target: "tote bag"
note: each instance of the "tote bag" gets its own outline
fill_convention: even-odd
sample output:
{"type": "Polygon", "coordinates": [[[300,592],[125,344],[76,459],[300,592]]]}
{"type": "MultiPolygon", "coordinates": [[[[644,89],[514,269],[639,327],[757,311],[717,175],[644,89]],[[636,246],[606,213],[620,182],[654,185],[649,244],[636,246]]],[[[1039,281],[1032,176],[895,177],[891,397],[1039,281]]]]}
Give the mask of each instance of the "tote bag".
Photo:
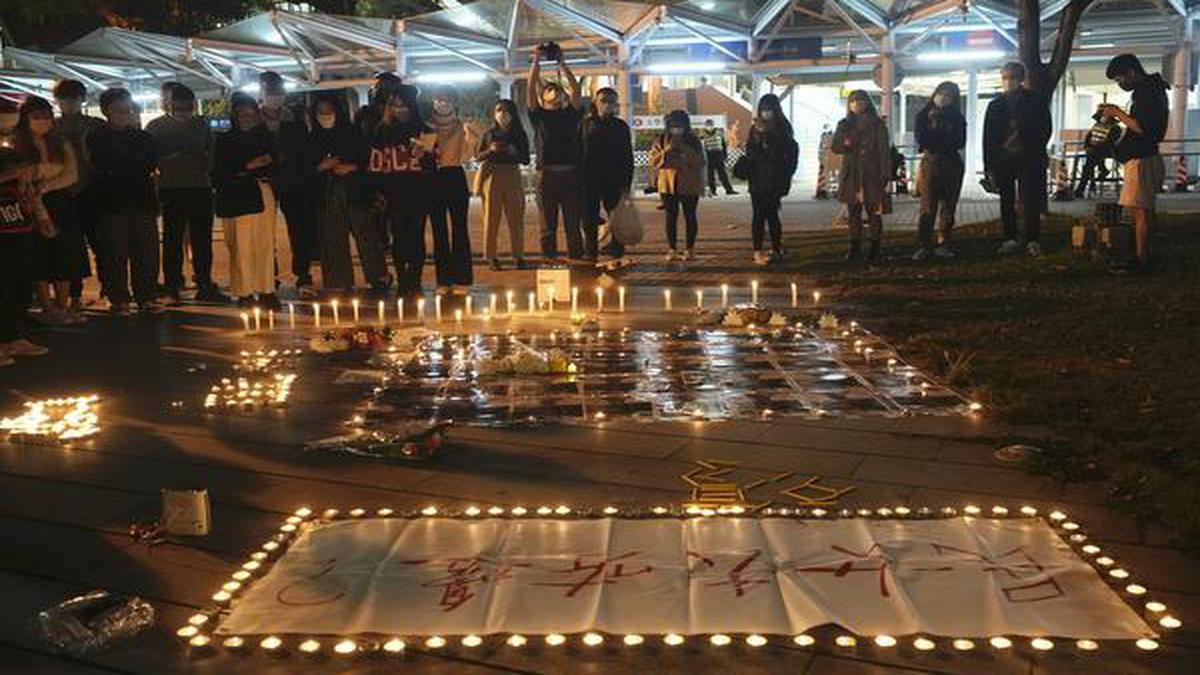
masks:
{"type": "Polygon", "coordinates": [[[613,239],[625,245],[632,245],[640,243],[644,236],[644,231],[639,214],[627,195],[621,199],[609,217],[609,226],[613,239]]]}

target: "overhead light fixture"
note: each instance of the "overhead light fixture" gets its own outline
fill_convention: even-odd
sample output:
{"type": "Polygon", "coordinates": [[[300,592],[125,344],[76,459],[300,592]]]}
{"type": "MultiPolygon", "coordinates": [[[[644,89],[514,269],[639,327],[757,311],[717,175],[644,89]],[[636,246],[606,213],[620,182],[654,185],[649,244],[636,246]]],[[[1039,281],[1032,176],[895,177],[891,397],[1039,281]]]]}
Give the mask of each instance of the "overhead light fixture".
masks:
{"type": "Polygon", "coordinates": [[[1107,42],[1105,43],[1097,43],[1080,45],[1079,48],[1084,50],[1101,49],[1110,49],[1116,47],[1115,43],[1107,42]]]}
{"type": "Polygon", "coordinates": [[[414,80],[420,83],[473,83],[483,81],[487,76],[485,72],[481,71],[455,71],[453,72],[436,72],[422,73],[415,76],[414,80]]]}
{"type": "Polygon", "coordinates": [[[684,62],[662,63],[652,64],[647,67],[647,71],[651,73],[662,74],[691,73],[698,73],[718,71],[723,71],[727,68],[727,63],[723,61],[698,61],[696,62],[684,62]]]}
{"type": "Polygon", "coordinates": [[[934,62],[984,61],[992,61],[1004,58],[1005,52],[997,50],[972,50],[970,51],[942,51],[924,52],[917,56],[919,61],[934,62]]]}

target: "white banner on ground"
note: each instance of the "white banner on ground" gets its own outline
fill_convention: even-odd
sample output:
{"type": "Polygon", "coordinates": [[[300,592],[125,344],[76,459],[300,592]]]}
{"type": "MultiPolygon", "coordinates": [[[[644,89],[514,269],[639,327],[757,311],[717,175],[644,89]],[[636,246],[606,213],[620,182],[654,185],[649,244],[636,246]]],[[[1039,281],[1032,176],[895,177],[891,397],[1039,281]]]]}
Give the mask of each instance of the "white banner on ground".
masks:
{"type": "Polygon", "coordinates": [[[794,634],[832,622],[861,635],[922,633],[967,637],[1018,635],[1103,639],[1136,639],[1154,633],[1045,523],[1037,519],[876,520],[872,519],[809,520],[735,518],[627,520],[393,518],[338,521],[309,525],[264,577],[252,583],[217,630],[224,635],[264,633],[446,635],[509,632],[536,634],[597,630],[615,633],[735,633],[794,634]]]}

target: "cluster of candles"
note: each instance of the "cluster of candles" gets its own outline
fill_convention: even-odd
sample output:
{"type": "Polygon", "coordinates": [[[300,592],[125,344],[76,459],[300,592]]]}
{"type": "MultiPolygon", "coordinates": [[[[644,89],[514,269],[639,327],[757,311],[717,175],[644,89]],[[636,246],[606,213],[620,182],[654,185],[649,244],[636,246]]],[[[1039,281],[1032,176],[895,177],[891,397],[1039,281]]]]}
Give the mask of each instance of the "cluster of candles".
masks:
{"type": "MultiPolygon", "coordinates": [[[[476,311],[474,295],[467,295],[463,300],[463,308],[454,308],[453,319],[459,323],[466,319],[480,318],[487,320],[505,315],[511,317],[524,313],[531,316],[543,311],[553,313],[558,310],[558,288],[552,285],[547,287],[544,300],[539,298],[539,294],[531,291],[526,294],[524,310],[520,305],[516,292],[510,289],[502,294],[490,293],[487,297],[487,304],[476,311]]],[[[435,295],[431,304],[424,298],[418,298],[413,306],[407,306],[404,298],[395,299],[393,314],[388,302],[379,299],[375,304],[373,321],[383,326],[393,318],[401,324],[410,318],[417,323],[424,323],[431,316],[435,322],[440,323],[449,318],[443,310],[443,296],[435,295]]],[[[355,297],[349,301],[350,314],[345,317],[346,307],[340,299],[332,299],[326,303],[314,302],[310,304],[313,327],[341,326],[345,320],[357,326],[370,316],[370,309],[355,297]]],[[[258,307],[240,314],[244,330],[249,333],[263,330],[264,311],[258,307]]],[[[581,299],[581,288],[573,285],[569,290],[569,315],[576,316],[584,309],[589,309],[581,299]]],[[[606,312],[606,288],[598,286],[591,291],[594,301],[590,308],[599,313],[606,312]]],[[[288,329],[296,329],[299,309],[297,303],[287,303],[288,329]]],[[[617,289],[617,312],[626,312],[627,288],[620,285],[617,289]]],[[[721,308],[730,307],[731,291],[729,284],[720,284],[721,308]]],[[[664,309],[670,311],[674,309],[672,289],[663,289],[664,309]]],[[[791,307],[800,308],[799,286],[791,282],[791,307]]],[[[759,302],[759,281],[753,280],[750,285],[750,302],[759,302]]],[[[702,310],[705,306],[705,290],[698,287],[695,291],[696,307],[702,310]]],[[[275,311],[269,310],[265,314],[268,331],[276,327],[275,311]]],[[[821,300],[821,291],[812,291],[812,307],[819,307],[821,300]]]]}
{"type": "Polygon", "coordinates": [[[212,386],[204,401],[204,409],[209,410],[242,410],[248,412],[268,407],[281,408],[287,406],[292,385],[298,376],[293,373],[274,373],[260,379],[252,380],[246,377],[230,378],[222,378],[219,383],[212,386]]]}
{"type": "Polygon", "coordinates": [[[259,373],[270,373],[290,364],[303,353],[301,349],[265,350],[259,349],[253,352],[241,351],[239,363],[234,366],[234,370],[242,372],[259,373]]]}
{"type": "MultiPolygon", "coordinates": [[[[511,508],[470,506],[456,511],[444,511],[433,504],[414,511],[399,511],[385,507],[372,511],[359,507],[344,512],[326,508],[319,517],[326,520],[372,517],[442,517],[477,518],[483,516],[624,516],[628,517],[717,515],[742,516],[746,510],[736,506],[711,510],[691,506],[679,507],[621,508],[613,507],[573,509],[567,505],[511,508]]],[[[305,522],[316,516],[310,507],[301,507],[286,518],[276,534],[251,555],[211,597],[217,608],[195,614],[175,633],[199,653],[216,646],[209,632],[214,620],[271,560],[281,555],[305,522]]],[[[1038,517],[1039,510],[1029,505],[1014,509],[996,504],[987,511],[973,504],[957,509],[949,506],[936,510],[925,507],[915,509],[905,506],[835,510],[768,508],[757,511],[761,515],[775,515],[904,518],[908,517],[1025,518],[1038,517]]],[[[401,636],[376,640],[345,638],[331,640],[324,644],[316,637],[297,638],[292,646],[303,656],[317,657],[326,649],[341,657],[380,653],[387,655],[402,655],[408,645],[401,636]]],[[[1148,589],[1128,581],[1129,574],[1093,545],[1085,544],[1079,549],[1112,580],[1125,584],[1124,593],[1141,600],[1148,589]]],[[[225,637],[220,644],[229,651],[244,652],[258,647],[266,653],[283,656],[290,645],[277,634],[248,639],[237,635],[225,637]]],[[[985,644],[1000,653],[1016,647],[1015,639],[1000,635],[985,639],[943,638],[943,644],[956,653],[968,653],[985,644]]],[[[638,634],[610,635],[588,630],[577,637],[585,647],[598,647],[613,637],[629,648],[647,644],[648,637],[638,634]]],[[[1048,514],[1047,521],[1073,544],[1082,544],[1088,540],[1080,525],[1056,510],[1048,514]]],[[[1181,621],[1168,613],[1163,602],[1145,602],[1145,616],[1163,628],[1173,630],[1183,627],[1181,621]]],[[[426,649],[437,650],[453,646],[449,638],[435,635],[412,639],[426,649]]],[[[734,635],[715,633],[692,637],[717,648],[734,644],[734,635]]],[[[911,638],[911,647],[918,652],[935,652],[940,643],[930,636],[918,635],[911,638]]],[[[1027,646],[1037,654],[1054,650],[1057,643],[1046,637],[1029,637],[1027,646]]],[[[862,637],[842,632],[833,638],[833,644],[840,649],[856,649],[862,637]]],[[[886,633],[871,637],[869,643],[877,648],[888,649],[900,646],[900,639],[886,633]]],[[[747,647],[758,648],[771,644],[771,638],[757,633],[738,636],[747,647]]],[[[510,647],[528,646],[533,638],[520,634],[494,637],[510,647]]],[[[467,648],[481,647],[489,638],[472,634],[457,637],[458,645],[467,648]]],[[[564,646],[571,640],[566,634],[552,633],[540,636],[546,647],[564,646]]],[[[1073,646],[1081,653],[1095,653],[1101,645],[1092,639],[1076,639],[1073,646]]],[[[668,647],[685,645],[689,637],[670,632],[658,638],[668,647]]],[[[813,647],[818,641],[814,636],[806,633],[790,636],[790,641],[800,647],[813,647]]],[[[1157,640],[1145,636],[1135,641],[1133,646],[1142,651],[1156,651],[1160,646],[1157,640]]]]}
{"type": "Polygon", "coordinates": [[[0,430],[10,437],[41,441],[67,442],[87,438],[100,432],[97,410],[99,397],[95,395],[41,400],[24,403],[24,413],[16,417],[0,419],[0,430]]]}

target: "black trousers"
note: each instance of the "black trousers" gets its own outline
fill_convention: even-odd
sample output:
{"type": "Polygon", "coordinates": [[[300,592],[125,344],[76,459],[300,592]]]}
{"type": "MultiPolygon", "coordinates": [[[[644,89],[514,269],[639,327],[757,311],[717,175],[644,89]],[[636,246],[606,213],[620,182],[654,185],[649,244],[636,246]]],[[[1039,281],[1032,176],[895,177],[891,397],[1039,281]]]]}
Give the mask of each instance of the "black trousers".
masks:
{"type": "Polygon", "coordinates": [[[781,196],[764,193],[757,193],[751,192],[752,216],[752,234],[753,248],[756,252],[762,250],[766,233],[769,228],[772,251],[782,251],[782,226],[779,215],[781,204],[781,196]]]}
{"type": "MultiPolygon", "coordinates": [[[[593,259],[598,258],[599,248],[599,225],[605,220],[601,213],[601,209],[610,216],[624,194],[626,187],[619,185],[592,184],[587,186],[586,195],[586,212],[582,223],[584,251],[586,257],[593,259]]],[[[608,249],[612,257],[620,257],[624,255],[624,245],[613,237],[608,249]]]]}
{"type": "MultiPolygon", "coordinates": [[[[96,193],[94,188],[88,187],[80,191],[76,197],[77,211],[76,215],[78,225],[81,229],[87,245],[91,250],[95,260],[96,274],[100,287],[100,293],[101,297],[107,297],[107,291],[109,275],[103,259],[98,230],[98,214],[95,206],[96,200],[96,193]]],[[[82,298],[83,284],[82,279],[71,282],[70,296],[75,299],[82,298]]]]}
{"type": "Polygon", "coordinates": [[[33,265],[33,233],[0,235],[0,343],[8,343],[25,337],[24,313],[30,301],[32,289],[33,265]]]}
{"type": "MultiPolygon", "coordinates": [[[[393,262],[396,272],[399,295],[411,297],[422,293],[421,279],[426,254],[424,229],[428,206],[415,194],[393,194],[388,197],[388,221],[390,225],[393,262]]],[[[422,184],[422,189],[428,190],[428,185],[422,184]]]]}
{"type": "Polygon", "coordinates": [[[1085,157],[1084,165],[1081,171],[1080,181],[1076,189],[1077,194],[1083,194],[1087,189],[1089,184],[1096,182],[1096,173],[1099,169],[1099,180],[1103,180],[1108,176],[1109,172],[1105,160],[1112,155],[1108,153],[1100,153],[1088,152],[1085,157]]]}
{"type": "Polygon", "coordinates": [[[139,304],[155,300],[158,292],[157,281],[159,274],[159,239],[155,215],[148,211],[127,210],[122,212],[101,214],[99,228],[102,253],[109,275],[108,299],[115,304],[127,304],[130,299],[130,284],[132,280],[133,296],[139,304]]]}
{"type": "Polygon", "coordinates": [[[462,285],[469,286],[473,284],[472,256],[468,224],[469,194],[465,172],[462,167],[446,167],[438,170],[433,177],[433,195],[434,201],[429,217],[434,246],[436,281],[438,286],[462,285]]]}
{"type": "Polygon", "coordinates": [[[964,166],[960,156],[956,152],[945,155],[925,154],[921,160],[918,184],[920,196],[920,214],[918,222],[918,242],[923,246],[933,245],[935,222],[939,227],[940,243],[947,243],[950,239],[954,224],[957,205],[960,195],[964,172],[964,166]]]}
{"type": "Polygon", "coordinates": [[[183,270],[185,232],[191,246],[193,279],[198,289],[204,289],[212,285],[212,267],[213,193],[211,187],[189,188],[160,188],[159,195],[162,210],[163,228],[163,243],[162,262],[164,283],[167,288],[178,290],[185,286],[183,270]]]}
{"type": "Polygon", "coordinates": [[[1043,156],[1036,156],[1019,161],[1001,163],[991,169],[992,176],[999,194],[1004,235],[1006,239],[1028,242],[1036,242],[1040,235],[1040,217],[1046,197],[1046,172],[1047,158],[1043,156]],[[1017,225],[1016,206],[1018,197],[1021,202],[1024,227],[1023,237],[1017,225]]]}
{"type": "Polygon", "coordinates": [[[278,196],[281,210],[285,218],[292,255],[291,271],[296,278],[298,285],[312,285],[311,266],[320,259],[320,251],[316,228],[316,191],[315,186],[304,184],[279,186],[278,196]]]}
{"type": "Polygon", "coordinates": [[[559,210],[561,210],[563,225],[569,256],[573,258],[583,257],[583,247],[580,225],[583,191],[580,182],[580,174],[578,169],[557,167],[550,169],[543,169],[539,176],[537,193],[542,219],[542,226],[540,235],[543,258],[554,258],[558,256],[557,235],[559,210]]]}
{"type": "Polygon", "coordinates": [[[707,176],[710,192],[716,193],[716,179],[719,178],[726,193],[732,193],[733,189],[728,174],[726,166],[726,153],[722,151],[707,151],[707,176]]]}
{"type": "Polygon", "coordinates": [[[685,240],[687,249],[694,248],[698,232],[697,208],[699,197],[695,195],[664,194],[666,236],[669,247],[673,250],[677,248],[677,223],[681,206],[684,215],[686,230],[685,240]]]}

